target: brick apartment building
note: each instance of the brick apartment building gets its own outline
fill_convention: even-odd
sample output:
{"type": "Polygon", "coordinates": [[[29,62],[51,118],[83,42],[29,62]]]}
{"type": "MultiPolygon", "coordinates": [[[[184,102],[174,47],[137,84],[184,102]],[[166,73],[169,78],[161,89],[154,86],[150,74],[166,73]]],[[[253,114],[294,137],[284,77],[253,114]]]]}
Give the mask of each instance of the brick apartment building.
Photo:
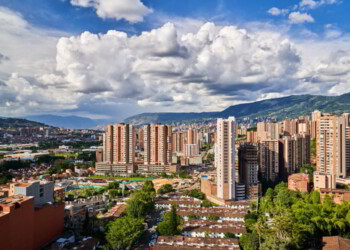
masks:
{"type": "Polygon", "coordinates": [[[308,174],[297,173],[297,174],[290,175],[288,178],[288,189],[291,190],[303,192],[309,192],[310,190],[310,185],[309,178],[308,174]]]}
{"type": "Polygon", "coordinates": [[[350,201],[350,190],[338,189],[321,189],[323,188],[319,189],[320,193],[320,199],[323,204],[323,200],[324,201],[326,195],[330,197],[334,203],[339,204],[343,203],[343,201],[350,201]]]}
{"type": "Polygon", "coordinates": [[[5,250],[24,250],[39,249],[58,238],[64,232],[64,204],[62,203],[46,204],[39,207],[35,206],[34,198],[21,195],[15,195],[0,200],[0,249],[5,250]]]}

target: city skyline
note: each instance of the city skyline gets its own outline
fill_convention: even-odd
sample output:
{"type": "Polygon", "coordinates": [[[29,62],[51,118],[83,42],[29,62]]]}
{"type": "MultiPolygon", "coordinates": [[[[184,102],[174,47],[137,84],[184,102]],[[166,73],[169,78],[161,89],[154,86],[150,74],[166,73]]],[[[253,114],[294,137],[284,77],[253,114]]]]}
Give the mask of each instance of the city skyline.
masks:
{"type": "Polygon", "coordinates": [[[17,117],[34,114],[77,115],[94,118],[108,119],[117,116],[121,119],[137,113],[160,111],[218,111],[235,104],[295,94],[313,94],[334,95],[344,93],[349,85],[349,27],[346,19],[349,8],[349,2],[335,0],[282,2],[276,1],[249,4],[238,1],[192,1],[185,5],[180,1],[117,1],[108,4],[105,0],[39,1],[31,1],[8,1],[0,0],[0,7],[0,65],[0,116],[17,117]]]}

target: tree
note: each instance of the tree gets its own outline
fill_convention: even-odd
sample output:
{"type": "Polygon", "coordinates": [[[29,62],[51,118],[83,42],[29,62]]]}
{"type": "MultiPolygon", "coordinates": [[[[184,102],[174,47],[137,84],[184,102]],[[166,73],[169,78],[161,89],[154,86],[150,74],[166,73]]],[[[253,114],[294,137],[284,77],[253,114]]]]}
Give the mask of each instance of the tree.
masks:
{"type": "Polygon", "coordinates": [[[316,138],[313,138],[311,142],[311,146],[312,156],[315,157],[316,157],[316,138]]]}
{"type": "Polygon", "coordinates": [[[177,215],[176,210],[176,206],[174,205],[172,205],[171,211],[165,215],[164,221],[159,224],[157,228],[157,232],[158,231],[160,235],[165,236],[172,236],[180,234],[181,231],[179,227],[181,225],[182,221],[182,220],[181,216],[177,215]]]}
{"type": "Polygon", "coordinates": [[[308,164],[303,164],[301,168],[300,169],[300,173],[305,173],[309,175],[311,178],[313,175],[314,171],[316,171],[316,165],[308,164]]]}
{"type": "Polygon", "coordinates": [[[274,190],[272,188],[268,188],[266,193],[265,196],[265,197],[271,201],[272,201],[275,196],[276,195],[274,190]]]}
{"type": "Polygon", "coordinates": [[[274,189],[276,195],[281,191],[279,190],[288,189],[288,184],[284,182],[282,182],[278,183],[275,187],[275,191],[274,189]]]}
{"type": "Polygon", "coordinates": [[[108,242],[109,247],[113,249],[132,249],[132,246],[139,240],[143,233],[144,229],[143,220],[129,217],[117,218],[114,222],[110,222],[108,225],[107,235],[106,238],[108,242]]]}
{"type": "Polygon", "coordinates": [[[163,194],[167,193],[175,191],[174,190],[172,186],[173,185],[167,184],[163,185],[158,191],[158,194],[163,194]]]}
{"type": "Polygon", "coordinates": [[[185,195],[189,196],[203,200],[205,199],[205,194],[196,189],[192,189],[194,190],[185,190],[184,193],[185,195]]]}
{"type": "Polygon", "coordinates": [[[199,216],[198,216],[194,214],[190,214],[187,216],[189,220],[195,220],[199,219],[199,216]]]}
{"type": "Polygon", "coordinates": [[[170,212],[169,226],[174,233],[176,234],[178,232],[178,228],[177,228],[179,224],[177,219],[176,206],[174,205],[173,204],[170,212]]]}
{"type": "Polygon", "coordinates": [[[244,216],[244,219],[245,227],[249,230],[253,231],[254,229],[255,223],[257,222],[258,218],[258,216],[256,212],[251,212],[253,213],[249,213],[244,216]]]}
{"type": "Polygon", "coordinates": [[[313,191],[311,194],[311,200],[313,204],[320,204],[320,193],[317,191],[313,191]]]}
{"type": "Polygon", "coordinates": [[[258,250],[259,248],[259,236],[255,233],[244,233],[240,238],[240,246],[245,250],[258,250]]]}
{"type": "Polygon", "coordinates": [[[227,233],[224,233],[224,237],[226,238],[230,238],[235,239],[240,238],[238,237],[233,233],[229,232],[225,232],[227,233]]]}
{"type": "Polygon", "coordinates": [[[321,240],[323,236],[334,236],[338,235],[343,237],[350,238],[350,203],[346,202],[342,204],[334,204],[330,196],[325,196],[322,204],[320,201],[320,193],[317,191],[307,194],[288,190],[286,183],[279,183],[274,189],[269,188],[264,197],[260,199],[258,211],[245,216],[245,225],[247,229],[247,233],[240,238],[241,246],[244,249],[256,249],[256,246],[250,241],[255,233],[258,237],[260,249],[322,249],[322,244],[321,240]]]}
{"type": "Polygon", "coordinates": [[[89,197],[93,196],[93,190],[91,189],[85,189],[84,191],[84,195],[85,197],[89,197]]]}
{"type": "Polygon", "coordinates": [[[168,175],[164,172],[162,172],[161,175],[162,178],[168,178],[168,175]]]}
{"type": "Polygon", "coordinates": [[[142,218],[144,217],[154,209],[154,203],[155,193],[153,192],[146,192],[142,190],[138,191],[135,191],[132,196],[132,198],[127,201],[128,206],[127,209],[127,213],[130,217],[137,218],[142,218]]]}
{"type": "Polygon", "coordinates": [[[215,155],[212,153],[208,153],[206,157],[207,162],[213,162],[215,158],[215,155]]]}
{"type": "Polygon", "coordinates": [[[208,220],[218,220],[221,218],[218,216],[208,216],[208,220]]]}
{"type": "Polygon", "coordinates": [[[182,178],[191,178],[191,177],[186,171],[182,170],[179,172],[179,177],[182,178]]]}
{"type": "Polygon", "coordinates": [[[118,189],[119,187],[119,182],[113,181],[115,182],[110,182],[107,187],[107,189],[118,189]]]}
{"type": "Polygon", "coordinates": [[[289,249],[289,242],[286,240],[276,237],[271,236],[271,237],[266,238],[264,242],[260,245],[260,249],[263,250],[285,250],[289,249]]]}
{"type": "Polygon", "coordinates": [[[108,192],[109,195],[114,198],[115,197],[119,196],[121,194],[119,189],[109,189],[108,192]]]}
{"type": "Polygon", "coordinates": [[[142,191],[147,192],[155,192],[154,186],[152,181],[150,180],[148,180],[144,182],[144,187],[143,185],[142,191]]]}
{"type": "Polygon", "coordinates": [[[294,204],[297,199],[297,195],[298,193],[294,191],[290,190],[287,188],[283,188],[282,190],[281,188],[277,195],[276,199],[276,203],[278,203],[283,206],[288,207],[289,207],[293,204],[294,204]]]}
{"type": "Polygon", "coordinates": [[[201,207],[205,207],[210,208],[208,207],[213,207],[212,201],[211,203],[210,201],[206,199],[204,200],[203,201],[201,205],[201,207]]]}

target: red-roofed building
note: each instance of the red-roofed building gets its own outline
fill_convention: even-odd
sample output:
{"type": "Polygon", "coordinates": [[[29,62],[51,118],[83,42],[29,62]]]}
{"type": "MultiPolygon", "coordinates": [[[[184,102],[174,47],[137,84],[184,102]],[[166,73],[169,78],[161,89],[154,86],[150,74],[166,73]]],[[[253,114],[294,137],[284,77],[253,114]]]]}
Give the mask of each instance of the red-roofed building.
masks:
{"type": "Polygon", "coordinates": [[[323,245],[322,249],[325,250],[349,250],[350,248],[350,241],[349,239],[345,239],[341,237],[337,236],[331,236],[329,237],[323,237],[322,240],[323,245]]]}
{"type": "Polygon", "coordinates": [[[288,189],[290,190],[304,192],[308,192],[310,191],[310,187],[309,176],[306,174],[300,173],[296,173],[298,174],[293,174],[288,177],[288,189]]]}

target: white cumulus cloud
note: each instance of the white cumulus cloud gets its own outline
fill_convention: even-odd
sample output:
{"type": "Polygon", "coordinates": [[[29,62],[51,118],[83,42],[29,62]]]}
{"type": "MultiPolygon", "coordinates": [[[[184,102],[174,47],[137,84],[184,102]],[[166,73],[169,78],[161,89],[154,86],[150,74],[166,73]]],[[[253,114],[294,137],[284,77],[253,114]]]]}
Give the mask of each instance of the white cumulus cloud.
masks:
{"type": "Polygon", "coordinates": [[[302,0],[300,3],[300,7],[302,8],[306,8],[313,9],[318,8],[324,5],[330,5],[340,3],[340,1],[338,0],[322,0],[318,1],[312,0],[302,0]]]}
{"type": "MultiPolygon", "coordinates": [[[[337,34],[333,32],[316,38],[312,36],[302,39],[289,38],[288,32],[271,24],[246,24],[244,28],[233,25],[220,25],[212,23],[190,22],[195,24],[189,29],[181,28],[181,19],[177,20],[175,24],[167,23],[155,29],[131,36],[117,30],[111,30],[103,34],[96,34],[85,32],[74,36],[37,28],[24,20],[22,16],[7,9],[0,8],[0,51],[1,55],[0,80],[0,114],[4,116],[19,116],[36,113],[73,112],[80,114],[116,117],[117,114],[127,115],[148,111],[208,111],[221,110],[235,104],[294,94],[338,94],[346,92],[350,86],[350,36],[344,33],[336,39],[337,34]]],[[[330,26],[327,31],[336,30],[330,26]]]]}
{"type": "Polygon", "coordinates": [[[145,16],[153,12],[153,10],[144,5],[140,0],[71,0],[71,4],[75,6],[86,7],[91,7],[96,9],[96,13],[99,17],[104,18],[113,18],[117,20],[124,19],[132,23],[142,22],[145,16]]]}
{"type": "Polygon", "coordinates": [[[315,21],[313,17],[309,14],[305,13],[301,13],[298,11],[294,12],[291,12],[288,17],[290,23],[297,24],[299,24],[307,22],[313,22],[315,21]]]}
{"type": "Polygon", "coordinates": [[[271,7],[273,8],[270,8],[267,12],[272,15],[274,16],[285,15],[289,13],[289,10],[287,9],[280,9],[275,7],[271,7]]]}
{"type": "Polygon", "coordinates": [[[175,26],[170,22],[161,27],[136,36],[129,36],[125,33],[116,31],[110,31],[105,34],[94,34],[85,32],[79,36],[60,39],[57,45],[57,71],[61,72],[72,90],[83,93],[99,93],[107,92],[114,97],[134,99],[141,105],[188,105],[193,106],[212,101],[213,110],[217,107],[215,97],[220,96],[230,98],[236,95],[242,98],[249,98],[248,92],[264,92],[266,88],[280,84],[287,76],[291,77],[298,69],[300,58],[290,41],[277,33],[265,32],[252,32],[233,26],[217,26],[212,23],[206,23],[195,33],[191,32],[179,35],[175,26]]]}

